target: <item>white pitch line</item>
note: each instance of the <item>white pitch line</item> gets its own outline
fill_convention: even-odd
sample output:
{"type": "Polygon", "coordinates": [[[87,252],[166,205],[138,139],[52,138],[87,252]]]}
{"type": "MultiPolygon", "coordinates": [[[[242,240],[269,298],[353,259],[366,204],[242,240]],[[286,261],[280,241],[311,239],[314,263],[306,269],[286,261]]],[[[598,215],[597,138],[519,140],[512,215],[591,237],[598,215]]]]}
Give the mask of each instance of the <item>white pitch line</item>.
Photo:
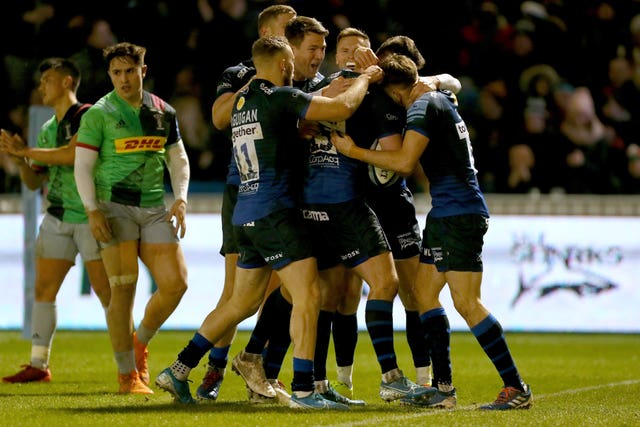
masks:
{"type": "MultiPolygon", "coordinates": [[[[564,390],[556,392],[539,395],[534,394],[534,402],[536,401],[563,395],[574,394],[606,388],[610,388],[637,384],[640,383],[640,379],[638,380],[628,380],[617,382],[573,389],[564,390]]],[[[406,420],[415,418],[441,414],[449,411],[434,409],[426,409],[415,413],[407,414],[390,413],[389,416],[393,421],[406,420]]],[[[334,427],[349,427],[366,425],[370,425],[370,421],[364,420],[362,421],[349,422],[338,424],[330,424],[334,427]]],[[[465,406],[457,406],[455,411],[476,410],[478,406],[476,405],[469,405],[465,406]]],[[[384,417],[376,417],[376,422],[384,421],[384,417]]]]}

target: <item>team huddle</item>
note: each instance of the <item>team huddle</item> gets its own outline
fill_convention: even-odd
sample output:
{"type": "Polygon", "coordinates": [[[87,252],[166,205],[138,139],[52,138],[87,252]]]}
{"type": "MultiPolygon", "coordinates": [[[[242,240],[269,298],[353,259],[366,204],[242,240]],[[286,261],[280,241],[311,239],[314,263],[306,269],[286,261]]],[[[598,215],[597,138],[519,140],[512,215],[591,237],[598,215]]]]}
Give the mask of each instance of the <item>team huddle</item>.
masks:
{"type": "MultiPolygon", "coordinates": [[[[531,389],[521,378],[498,321],[480,301],[483,237],[488,230],[490,214],[476,177],[469,134],[456,106],[460,82],[448,74],[419,76],[425,61],[411,39],[393,35],[374,52],[367,34],[355,28],[346,28],[337,35],[336,64],[340,71],[325,77],[318,71],[325,57],[327,30],[314,18],[297,15],[291,6],[277,5],[265,8],[258,17],[259,39],[254,42],[250,59],[227,68],[220,77],[212,110],[213,125],[226,134],[233,148],[222,203],[224,289],[217,304],[173,362],[157,375],[153,383],[183,405],[219,398],[237,325],[258,312],[257,323],[245,348],[231,359],[231,369],[245,381],[249,400],[255,403],[277,403],[296,409],[347,410],[367,403],[355,398],[352,378],[358,329],[356,316],[364,282],[369,286],[364,319],[381,371],[379,398],[418,407],[452,409],[458,404],[452,379],[449,321],[438,295],[447,284],[455,306],[502,379],[503,386],[495,401],[479,407],[488,411],[531,407],[531,389]],[[394,348],[393,303],[398,295],[406,311],[406,338],[412,353],[416,377],[412,382],[399,366],[394,348]],[[407,180],[412,175],[431,192],[432,206],[421,233],[407,180]],[[290,345],[293,353],[293,380],[288,388],[277,378],[290,345]],[[193,397],[187,379],[208,352],[207,370],[193,397]],[[327,357],[332,334],[335,349],[337,381],[327,380],[327,357]]],[[[185,236],[189,167],[175,112],[169,104],[143,89],[145,47],[121,42],[102,51],[114,89],[91,106],[80,104],[75,95],[81,76],[69,60],[54,58],[42,62],[40,88],[43,99],[57,113],[41,128],[37,148],[28,148],[19,136],[1,132],[0,148],[13,156],[28,187],[36,190],[48,175],[48,207],[38,235],[31,363],[4,382],[50,381],[49,354],[55,326],[55,297],[78,252],[88,269],[91,283],[102,303],[117,367],[120,393],[153,394],[148,366],[149,342],[178,305],[187,287],[187,266],[178,239],[185,236]],[[140,258],[158,284],[136,329],[132,312],[140,258]],[[175,202],[167,209],[164,203],[164,168],[168,169],[175,202]]]]}

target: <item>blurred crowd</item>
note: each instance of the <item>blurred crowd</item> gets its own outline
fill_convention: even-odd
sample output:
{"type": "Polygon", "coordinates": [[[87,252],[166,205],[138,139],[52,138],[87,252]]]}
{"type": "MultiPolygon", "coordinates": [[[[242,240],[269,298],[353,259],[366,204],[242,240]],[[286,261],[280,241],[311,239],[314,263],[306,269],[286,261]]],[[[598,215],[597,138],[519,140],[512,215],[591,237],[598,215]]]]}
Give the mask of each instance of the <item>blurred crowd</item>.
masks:
{"type": "MultiPolygon", "coordinates": [[[[640,194],[640,0],[454,0],[421,2],[417,12],[417,2],[408,0],[295,0],[278,2],[258,0],[94,0],[4,0],[0,6],[4,22],[0,29],[0,126],[27,138],[29,105],[39,105],[36,70],[41,59],[52,56],[71,57],[83,71],[78,97],[81,102],[94,102],[112,89],[101,54],[104,47],[123,40],[147,47],[147,88],[175,106],[192,167],[192,190],[214,188],[208,184],[223,183],[231,150],[212,126],[210,111],[218,78],[225,68],[249,57],[252,42],[257,38],[257,13],[272,3],[288,3],[301,15],[317,17],[330,31],[326,58],[321,70],[325,75],[335,70],[334,57],[335,37],[343,27],[357,27],[370,35],[373,50],[390,35],[404,34],[414,39],[427,61],[423,74],[449,73],[460,79],[464,86],[457,99],[470,131],[479,180],[485,193],[560,192],[586,194],[640,194]]],[[[11,161],[0,154],[0,192],[20,192],[20,179],[11,161]]]]}

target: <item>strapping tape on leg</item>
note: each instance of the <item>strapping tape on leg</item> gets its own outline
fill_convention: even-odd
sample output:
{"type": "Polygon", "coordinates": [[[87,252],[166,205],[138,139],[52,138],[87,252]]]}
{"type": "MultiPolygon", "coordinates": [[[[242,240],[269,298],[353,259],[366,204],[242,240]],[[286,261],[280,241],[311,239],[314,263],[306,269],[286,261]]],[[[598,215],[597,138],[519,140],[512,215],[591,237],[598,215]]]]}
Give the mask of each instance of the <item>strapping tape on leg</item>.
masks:
{"type": "Polygon", "coordinates": [[[137,277],[134,273],[133,275],[125,275],[109,277],[110,288],[111,287],[117,287],[127,285],[132,285],[136,283],[137,277]]]}

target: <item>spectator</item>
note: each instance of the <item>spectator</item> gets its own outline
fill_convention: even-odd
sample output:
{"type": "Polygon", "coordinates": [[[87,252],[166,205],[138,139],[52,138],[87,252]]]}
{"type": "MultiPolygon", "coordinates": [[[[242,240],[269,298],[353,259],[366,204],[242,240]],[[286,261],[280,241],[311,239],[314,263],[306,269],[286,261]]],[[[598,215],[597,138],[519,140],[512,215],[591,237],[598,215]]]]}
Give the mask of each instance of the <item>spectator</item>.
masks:
{"type": "Polygon", "coordinates": [[[567,193],[592,194],[601,194],[614,193],[616,186],[614,176],[608,164],[610,153],[610,144],[614,136],[613,128],[604,125],[597,116],[593,99],[590,90],[585,87],[578,87],[568,101],[566,116],[560,126],[560,152],[566,157],[562,172],[564,186],[567,193]]]}

